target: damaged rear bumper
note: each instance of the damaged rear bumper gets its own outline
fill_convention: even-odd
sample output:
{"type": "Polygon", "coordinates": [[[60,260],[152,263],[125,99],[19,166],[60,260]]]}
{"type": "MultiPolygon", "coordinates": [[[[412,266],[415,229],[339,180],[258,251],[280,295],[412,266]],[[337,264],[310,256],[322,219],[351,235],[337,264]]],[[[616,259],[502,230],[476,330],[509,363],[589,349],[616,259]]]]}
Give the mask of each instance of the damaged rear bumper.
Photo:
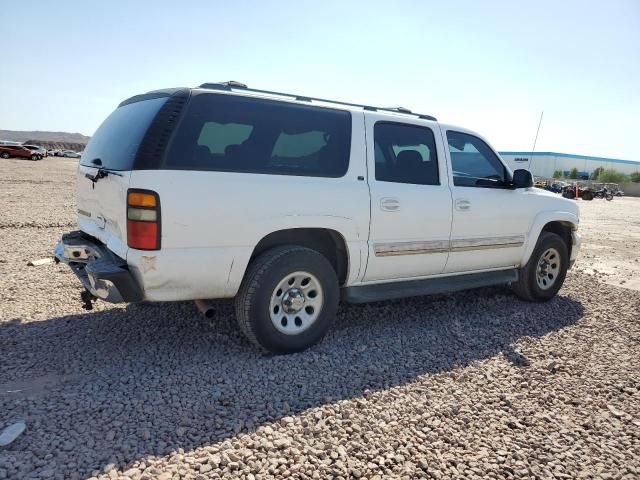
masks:
{"type": "Polygon", "coordinates": [[[74,231],[63,235],[53,251],[57,260],[68,265],[76,275],[87,290],[96,297],[111,303],[132,302],[142,301],[144,297],[143,292],[129,270],[126,261],[115,255],[102,243],[81,231],[74,231]]]}

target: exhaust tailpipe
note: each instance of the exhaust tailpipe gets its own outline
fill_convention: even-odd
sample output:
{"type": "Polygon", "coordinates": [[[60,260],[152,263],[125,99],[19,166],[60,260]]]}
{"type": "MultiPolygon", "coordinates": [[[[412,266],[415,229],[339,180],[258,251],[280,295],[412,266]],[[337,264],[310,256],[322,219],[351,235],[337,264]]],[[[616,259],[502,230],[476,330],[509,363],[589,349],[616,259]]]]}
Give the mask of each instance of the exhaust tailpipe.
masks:
{"type": "Polygon", "coordinates": [[[201,300],[199,299],[194,301],[196,306],[201,313],[208,319],[212,319],[215,314],[215,310],[212,304],[205,300],[201,300]]]}

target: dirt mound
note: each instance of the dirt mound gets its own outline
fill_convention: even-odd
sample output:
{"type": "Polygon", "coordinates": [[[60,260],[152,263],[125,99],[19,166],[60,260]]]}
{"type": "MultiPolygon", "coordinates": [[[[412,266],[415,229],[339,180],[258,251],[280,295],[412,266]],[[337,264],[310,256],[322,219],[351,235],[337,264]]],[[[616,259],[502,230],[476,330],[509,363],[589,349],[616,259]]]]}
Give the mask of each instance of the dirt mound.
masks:
{"type": "Polygon", "coordinates": [[[83,151],[90,139],[91,138],[79,133],[41,131],[22,131],[0,130],[0,140],[19,142],[23,144],[31,144],[41,146],[49,150],[56,149],[66,149],[76,151],[83,151]]]}
{"type": "Polygon", "coordinates": [[[71,142],[63,142],[49,141],[37,139],[29,139],[23,142],[25,144],[29,144],[41,146],[49,150],[57,149],[60,150],[66,150],[81,151],[85,149],[87,143],[71,142]]]}

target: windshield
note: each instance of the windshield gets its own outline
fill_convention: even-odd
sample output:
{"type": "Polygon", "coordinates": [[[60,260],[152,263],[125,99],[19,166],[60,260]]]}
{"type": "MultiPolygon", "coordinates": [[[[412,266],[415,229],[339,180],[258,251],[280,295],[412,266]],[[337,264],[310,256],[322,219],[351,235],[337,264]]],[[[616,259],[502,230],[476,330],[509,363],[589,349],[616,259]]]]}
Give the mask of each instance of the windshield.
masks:
{"type": "Polygon", "coordinates": [[[99,159],[102,167],[113,170],[131,170],[139,146],[148,128],[156,114],[168,98],[164,97],[131,103],[118,108],[105,120],[95,133],[83,153],[81,164],[87,166],[96,166],[94,160],[99,159]]]}

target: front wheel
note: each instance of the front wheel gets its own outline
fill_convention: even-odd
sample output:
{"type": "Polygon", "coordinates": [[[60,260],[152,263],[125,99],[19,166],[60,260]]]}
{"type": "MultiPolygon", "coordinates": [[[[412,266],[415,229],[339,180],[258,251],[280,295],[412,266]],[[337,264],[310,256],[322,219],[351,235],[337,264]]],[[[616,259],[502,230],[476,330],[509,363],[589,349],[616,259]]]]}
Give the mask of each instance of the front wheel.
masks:
{"type": "Polygon", "coordinates": [[[32,157],[30,157],[32,161],[34,161],[38,160],[38,155],[34,155],[36,154],[32,155],[30,156],[32,157]]]}
{"type": "Polygon", "coordinates": [[[607,201],[609,201],[613,200],[613,195],[609,193],[605,195],[607,196],[605,197],[607,201]]]}
{"type": "Polygon", "coordinates": [[[542,232],[535,248],[528,262],[519,272],[519,279],[512,287],[517,296],[525,300],[535,302],[547,301],[555,296],[563,284],[568,267],[569,258],[567,245],[559,235],[549,232],[542,232]]]}
{"type": "Polygon", "coordinates": [[[339,299],[339,288],[336,272],[326,257],[316,251],[303,247],[291,245],[274,248],[262,254],[252,262],[247,271],[235,301],[236,314],[238,325],[249,340],[264,350],[278,354],[299,352],[318,342],[324,337],[335,317],[339,299]]]}

